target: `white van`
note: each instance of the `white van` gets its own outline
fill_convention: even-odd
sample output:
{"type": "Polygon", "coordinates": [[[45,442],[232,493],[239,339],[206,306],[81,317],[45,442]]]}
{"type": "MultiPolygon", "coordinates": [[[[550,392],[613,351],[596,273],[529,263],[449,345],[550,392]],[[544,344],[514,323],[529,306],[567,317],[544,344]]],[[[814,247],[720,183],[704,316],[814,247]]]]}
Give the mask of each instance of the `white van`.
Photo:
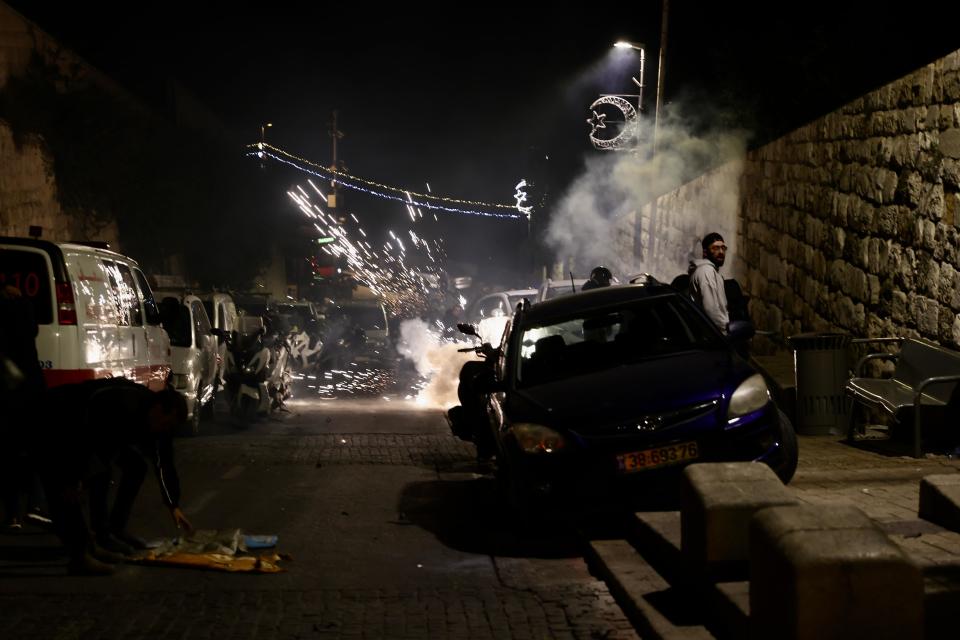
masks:
{"type": "Polygon", "coordinates": [[[175,389],[185,397],[188,411],[187,434],[192,435],[199,433],[201,415],[204,409],[212,410],[217,372],[217,339],[211,332],[211,325],[202,302],[197,296],[180,292],[154,291],[159,306],[162,324],[170,339],[172,358],[172,382],[175,389]]]}
{"type": "MultiPolygon", "coordinates": [[[[229,294],[221,292],[216,292],[200,296],[210,321],[212,328],[229,333],[236,329],[238,313],[234,300],[229,294]]],[[[224,373],[225,369],[227,344],[224,338],[218,338],[217,370],[216,379],[216,385],[220,387],[225,385],[224,373]]]]}
{"type": "Polygon", "coordinates": [[[171,370],[171,354],[168,336],[161,326],[159,312],[147,280],[135,261],[116,252],[81,244],[57,243],[27,238],[0,237],[0,284],[17,286],[25,298],[33,302],[39,329],[37,340],[38,355],[48,387],[106,377],[125,377],[157,390],[162,389],[171,370]]]}

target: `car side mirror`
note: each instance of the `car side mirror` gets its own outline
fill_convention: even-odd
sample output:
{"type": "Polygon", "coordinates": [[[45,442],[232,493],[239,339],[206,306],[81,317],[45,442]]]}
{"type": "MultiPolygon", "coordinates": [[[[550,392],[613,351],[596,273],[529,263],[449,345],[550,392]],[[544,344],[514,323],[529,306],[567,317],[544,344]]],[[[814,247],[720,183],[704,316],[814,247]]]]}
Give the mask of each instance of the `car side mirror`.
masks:
{"type": "Polygon", "coordinates": [[[730,339],[735,342],[744,342],[755,336],[755,327],[751,321],[739,320],[737,321],[729,322],[727,332],[730,339]]]}

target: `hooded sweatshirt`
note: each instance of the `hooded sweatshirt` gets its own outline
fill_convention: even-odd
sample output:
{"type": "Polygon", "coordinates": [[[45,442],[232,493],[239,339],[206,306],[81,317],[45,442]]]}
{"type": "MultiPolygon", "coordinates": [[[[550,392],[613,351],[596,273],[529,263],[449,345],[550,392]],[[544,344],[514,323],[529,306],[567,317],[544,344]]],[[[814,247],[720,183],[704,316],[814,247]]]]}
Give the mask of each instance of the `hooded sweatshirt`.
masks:
{"type": "Polygon", "coordinates": [[[723,279],[714,263],[707,259],[699,259],[691,261],[692,274],[690,278],[690,293],[695,302],[701,306],[707,315],[722,332],[726,333],[729,320],[728,308],[723,279]]]}

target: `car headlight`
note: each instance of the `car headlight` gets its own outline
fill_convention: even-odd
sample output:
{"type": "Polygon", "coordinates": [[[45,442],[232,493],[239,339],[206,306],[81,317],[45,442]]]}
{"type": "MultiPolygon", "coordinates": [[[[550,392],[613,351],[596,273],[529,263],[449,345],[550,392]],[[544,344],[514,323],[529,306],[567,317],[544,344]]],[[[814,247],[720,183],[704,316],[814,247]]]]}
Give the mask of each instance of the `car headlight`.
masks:
{"type": "Polygon", "coordinates": [[[761,374],[756,374],[746,379],[733,393],[730,400],[728,412],[728,419],[742,416],[763,408],[770,400],[769,390],[761,374]]]}
{"type": "Polygon", "coordinates": [[[513,426],[512,432],[522,451],[532,454],[552,453],[564,448],[566,444],[565,438],[557,432],[543,425],[528,423],[519,423],[513,426]]]}

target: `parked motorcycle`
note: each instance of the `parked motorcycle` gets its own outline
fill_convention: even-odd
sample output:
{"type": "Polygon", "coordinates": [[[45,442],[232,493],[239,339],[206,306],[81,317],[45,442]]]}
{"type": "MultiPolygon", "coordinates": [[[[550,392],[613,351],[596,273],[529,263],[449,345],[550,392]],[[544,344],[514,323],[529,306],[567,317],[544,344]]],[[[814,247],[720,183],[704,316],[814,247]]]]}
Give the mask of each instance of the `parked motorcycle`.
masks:
{"type": "Polygon", "coordinates": [[[481,340],[481,345],[458,349],[459,352],[473,352],[481,359],[466,362],[461,369],[459,376],[458,395],[461,404],[449,409],[446,414],[452,433],[462,440],[474,443],[477,449],[478,460],[487,460],[494,456],[496,452],[494,441],[490,432],[486,411],[484,390],[495,377],[494,367],[500,350],[483,341],[477,330],[473,325],[458,322],[457,329],[463,334],[473,336],[481,340]]]}
{"type": "Polygon", "coordinates": [[[273,355],[263,340],[265,329],[261,318],[253,316],[240,316],[235,331],[214,330],[216,335],[225,339],[227,344],[225,370],[226,389],[232,415],[242,426],[254,421],[259,413],[269,413],[271,402],[266,380],[271,376],[273,355]]]}
{"type": "Polygon", "coordinates": [[[316,338],[313,339],[313,344],[311,347],[311,338],[306,331],[293,331],[288,336],[291,368],[298,372],[304,372],[310,370],[311,368],[319,358],[324,346],[323,340],[316,338]]]}
{"type": "Polygon", "coordinates": [[[290,369],[290,360],[291,353],[290,338],[289,334],[276,333],[271,335],[267,341],[267,345],[270,351],[271,357],[266,383],[267,396],[269,400],[269,411],[283,410],[285,401],[292,396],[292,375],[290,369]]]}

